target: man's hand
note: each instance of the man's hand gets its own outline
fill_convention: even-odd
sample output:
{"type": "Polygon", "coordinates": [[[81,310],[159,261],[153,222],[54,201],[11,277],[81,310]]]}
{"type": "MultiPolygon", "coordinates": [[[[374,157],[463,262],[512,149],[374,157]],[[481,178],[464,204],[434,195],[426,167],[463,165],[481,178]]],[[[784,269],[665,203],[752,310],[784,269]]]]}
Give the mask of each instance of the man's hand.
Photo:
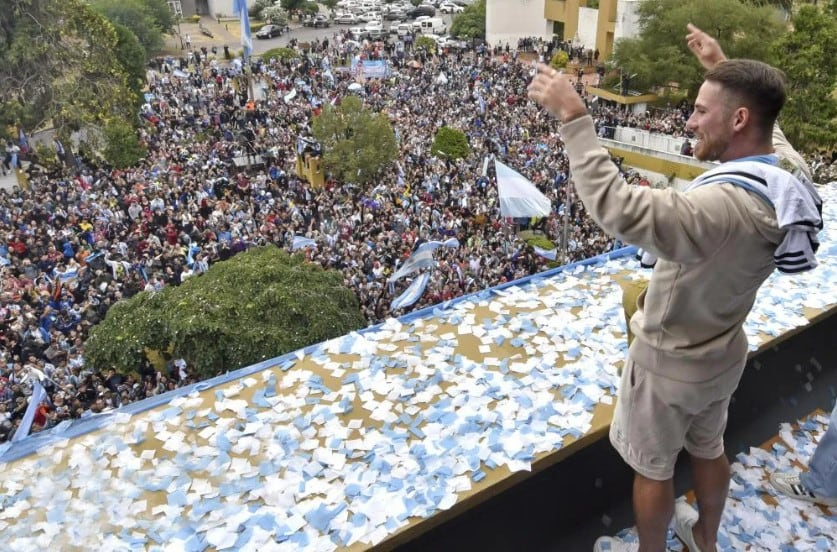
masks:
{"type": "Polygon", "coordinates": [[[716,40],[700,29],[690,23],[686,25],[689,33],[686,37],[687,45],[705,69],[710,70],[720,63],[727,59],[720,46],[716,40]]]}
{"type": "Polygon", "coordinates": [[[544,64],[537,64],[537,73],[528,87],[528,97],[544,108],[551,114],[564,122],[583,116],[587,113],[586,107],[567,76],[544,64]]]}

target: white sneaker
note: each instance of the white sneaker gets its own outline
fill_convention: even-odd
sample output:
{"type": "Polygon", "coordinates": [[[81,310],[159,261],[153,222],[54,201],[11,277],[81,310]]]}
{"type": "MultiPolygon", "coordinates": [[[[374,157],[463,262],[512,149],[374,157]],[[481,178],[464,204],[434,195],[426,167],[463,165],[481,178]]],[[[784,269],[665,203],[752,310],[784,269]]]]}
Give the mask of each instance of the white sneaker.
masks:
{"type": "Polygon", "coordinates": [[[815,494],[805,486],[801,480],[799,472],[791,472],[781,473],[777,472],[771,474],[769,479],[774,488],[783,495],[800,500],[811,502],[826,506],[837,506],[837,497],[827,497],[819,496],[815,494]]]}
{"type": "MultiPolygon", "coordinates": [[[[698,514],[693,507],[683,500],[678,500],[675,504],[674,529],[677,536],[688,548],[690,552],[707,552],[698,547],[695,541],[692,529],[698,519],[698,514]]],[[[717,544],[714,550],[717,552],[717,544]]]]}
{"type": "Polygon", "coordinates": [[[602,536],[595,541],[594,548],[594,552],[639,552],[639,543],[632,541],[626,541],[616,537],[602,536]]]}

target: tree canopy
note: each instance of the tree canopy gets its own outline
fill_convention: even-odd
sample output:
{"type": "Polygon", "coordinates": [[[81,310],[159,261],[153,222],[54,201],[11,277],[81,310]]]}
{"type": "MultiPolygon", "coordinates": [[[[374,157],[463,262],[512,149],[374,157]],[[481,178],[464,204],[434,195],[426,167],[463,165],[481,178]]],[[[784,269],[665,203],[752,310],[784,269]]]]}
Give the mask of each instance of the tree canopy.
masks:
{"type": "Polygon", "coordinates": [[[465,8],[464,11],[454,17],[450,31],[450,35],[461,38],[485,38],[486,34],[486,28],[485,24],[486,16],[486,0],[478,0],[465,8]]]}
{"type": "Polygon", "coordinates": [[[261,18],[272,24],[283,26],[288,24],[288,12],[278,4],[268,6],[261,10],[261,18]]]}
{"type": "Polygon", "coordinates": [[[62,133],[88,126],[100,126],[113,116],[134,121],[138,97],[129,90],[126,72],[113,52],[118,52],[118,35],[112,24],[81,0],[54,2],[43,0],[12,0],[9,9],[0,10],[0,122],[4,125],[18,123],[28,129],[38,128],[50,121],[62,133]]]}
{"type": "Polygon", "coordinates": [[[112,368],[124,373],[135,371],[142,365],[147,350],[170,351],[173,357],[185,359],[203,379],[274,357],[365,327],[355,294],[343,285],[343,278],[340,272],[325,270],[317,264],[305,262],[303,255],[291,255],[271,245],[252,249],[213,265],[206,274],[188,279],[179,286],[168,286],[157,292],[142,292],[111,307],[105,320],[93,328],[85,347],[85,359],[94,369],[112,368]]]}
{"type": "Polygon", "coordinates": [[[324,152],[322,159],[324,167],[343,182],[366,183],[376,178],[381,171],[392,164],[398,153],[394,132],[388,118],[365,107],[359,98],[347,95],[338,106],[325,105],[322,113],[313,119],[313,134],[322,145],[324,152]]]}
{"type": "MultiPolygon", "coordinates": [[[[165,23],[158,20],[158,14],[150,6],[151,0],[93,0],[90,4],[94,9],[106,17],[109,21],[123,25],[134,33],[147,53],[159,52],[164,43],[163,35],[170,27],[170,17],[168,27],[164,27],[165,23]]],[[[163,5],[167,11],[168,6],[163,5]]]]}
{"type": "Polygon", "coordinates": [[[126,73],[126,82],[128,86],[135,94],[139,95],[146,83],[146,75],[145,66],[147,55],[145,50],[139,40],[133,32],[125,26],[118,23],[112,23],[117,37],[116,49],[114,54],[126,73]]]}
{"type": "Polygon", "coordinates": [[[103,132],[105,145],[102,154],[106,162],[116,168],[128,168],[134,165],[147,154],[147,150],[139,141],[136,129],[131,125],[119,119],[113,119],[106,124],[103,132]]]}
{"type": "Polygon", "coordinates": [[[438,46],[436,42],[433,38],[424,35],[420,35],[416,40],[414,47],[417,51],[423,49],[429,53],[434,54],[437,52],[438,46]]]}
{"type": "Polygon", "coordinates": [[[793,31],[780,36],[772,45],[771,50],[778,66],[784,70],[788,78],[788,100],[782,111],[780,123],[791,143],[800,148],[807,149],[820,147],[830,149],[837,141],[837,101],[833,95],[837,81],[837,22],[834,17],[825,16],[816,6],[802,6],[792,20],[793,31]]]}
{"type": "Polygon", "coordinates": [[[437,132],[431,147],[431,155],[440,155],[448,159],[454,160],[467,157],[471,151],[465,134],[460,130],[446,126],[442,126],[437,132]]]}
{"type": "Polygon", "coordinates": [[[640,34],[637,38],[617,40],[613,57],[615,64],[631,78],[631,88],[644,89],[675,84],[689,92],[691,99],[696,96],[704,71],[685,45],[686,23],[693,23],[718,40],[728,57],[757,59],[770,62],[766,45],[786,31],[786,24],[778,10],[772,7],[759,7],[740,0],[707,0],[695,1],[673,0],[646,0],[639,5],[640,34]]]}

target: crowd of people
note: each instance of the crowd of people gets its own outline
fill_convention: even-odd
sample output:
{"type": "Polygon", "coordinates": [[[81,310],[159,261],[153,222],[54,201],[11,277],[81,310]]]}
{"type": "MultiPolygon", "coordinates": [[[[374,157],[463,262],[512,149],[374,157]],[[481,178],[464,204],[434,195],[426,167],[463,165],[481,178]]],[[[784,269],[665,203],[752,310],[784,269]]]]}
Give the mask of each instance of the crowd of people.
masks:
{"type": "MultiPolygon", "coordinates": [[[[195,381],[183,361],[173,361],[163,373],[146,364],[133,375],[95,372],[84,364],[84,343],[89,331],[119,299],[179,283],[254,245],[274,244],[292,251],[295,235],[315,240],[304,252],[310,261],[341,272],[370,324],[400,313],[388,305],[409,282],[407,277],[393,289],[386,280],[422,242],[456,237],[460,247],[439,249],[427,288],[415,309],[542,271],[549,263],[528,247],[518,232],[532,222],[501,218],[493,167],[485,160],[494,156],[526,176],[551,200],[555,211],[534,225],[548,239],[559,243],[564,221],[569,223],[568,262],[603,253],[619,245],[599,230],[570,191],[568,166],[556,124],[525,98],[531,67],[485,48],[434,55],[372,44],[360,45],[337,33],[329,41],[315,41],[300,58],[253,62],[261,100],[248,99],[241,63],[220,64],[209,56],[159,60],[150,67],[140,135],[149,152],[135,167],[118,170],[63,154],[58,170],[31,173],[27,187],[0,194],[0,259],[2,279],[0,294],[0,443],[11,437],[27,406],[33,380],[42,381],[50,401],[35,415],[35,430],[69,419],[94,414],[195,381]],[[324,187],[313,187],[295,173],[298,137],[311,135],[312,119],[327,102],[336,103],[352,92],[361,95],[365,104],[391,118],[399,149],[399,160],[377,181],[364,185],[327,178],[324,187]],[[359,92],[348,91],[356,76],[328,63],[358,55],[389,59],[396,71],[386,78],[366,80],[359,92]],[[466,159],[451,160],[429,154],[436,130],[446,124],[466,133],[472,152],[466,159]],[[265,163],[249,165],[257,154],[265,163]]],[[[654,130],[680,132],[671,113],[640,120],[604,109],[597,115],[603,124],[651,125],[654,130]]],[[[641,176],[630,171],[626,178],[641,184],[641,176]]]]}

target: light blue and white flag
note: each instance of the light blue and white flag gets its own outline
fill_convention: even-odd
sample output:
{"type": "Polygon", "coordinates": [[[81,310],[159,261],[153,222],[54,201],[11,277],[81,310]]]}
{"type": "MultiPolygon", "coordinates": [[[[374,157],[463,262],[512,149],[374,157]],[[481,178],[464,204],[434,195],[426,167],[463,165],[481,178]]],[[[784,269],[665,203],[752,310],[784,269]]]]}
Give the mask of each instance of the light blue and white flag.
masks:
{"type": "Polygon", "coordinates": [[[56,271],[55,274],[58,278],[60,282],[65,283],[70,282],[68,281],[75,280],[78,276],[78,268],[72,268],[62,272],[56,271]]]}
{"type": "Polygon", "coordinates": [[[424,268],[434,267],[436,263],[433,257],[433,253],[432,249],[427,249],[423,250],[418,250],[412,254],[396,272],[389,278],[388,282],[394,282],[403,277],[424,268]]]}
{"type": "Polygon", "coordinates": [[[39,406],[47,397],[47,393],[38,380],[33,379],[33,389],[29,404],[26,410],[18,428],[11,440],[13,442],[23,439],[29,435],[36,411],[39,406]]]}
{"type": "Polygon", "coordinates": [[[428,250],[432,251],[442,246],[450,248],[454,248],[459,247],[460,244],[457,238],[450,238],[444,241],[436,241],[436,240],[424,242],[425,243],[420,244],[416,250],[417,253],[428,250]]]}
{"type": "Polygon", "coordinates": [[[249,58],[253,48],[252,38],[250,28],[248,9],[246,0],[234,0],[233,13],[239,16],[241,23],[241,29],[240,33],[241,37],[241,44],[243,48],[245,60],[249,58]]]}
{"type": "Polygon", "coordinates": [[[555,261],[557,257],[557,253],[558,249],[556,248],[549,250],[544,249],[537,246],[533,246],[533,249],[536,254],[547,259],[555,261]]]}
{"type": "Polygon", "coordinates": [[[551,209],[551,201],[536,188],[534,184],[519,173],[495,159],[495,167],[497,175],[498,189],[500,204],[500,212],[503,217],[520,218],[538,217],[549,216],[551,209]]]}
{"type": "Polygon", "coordinates": [[[195,253],[200,252],[201,248],[198,246],[190,244],[187,251],[186,258],[186,263],[187,267],[191,268],[194,264],[194,257],[193,257],[195,253]]]}
{"type": "Polygon", "coordinates": [[[294,99],[297,95],[297,89],[293,88],[289,93],[284,95],[283,98],[285,103],[287,103],[294,99]]]}
{"type": "Polygon", "coordinates": [[[392,302],[391,309],[394,310],[411,306],[423,295],[429,280],[430,274],[429,272],[424,272],[410,284],[408,288],[392,302]]]}
{"type": "Polygon", "coordinates": [[[303,236],[295,235],[293,239],[292,246],[293,251],[310,247],[316,247],[316,240],[309,238],[303,236]]]}

